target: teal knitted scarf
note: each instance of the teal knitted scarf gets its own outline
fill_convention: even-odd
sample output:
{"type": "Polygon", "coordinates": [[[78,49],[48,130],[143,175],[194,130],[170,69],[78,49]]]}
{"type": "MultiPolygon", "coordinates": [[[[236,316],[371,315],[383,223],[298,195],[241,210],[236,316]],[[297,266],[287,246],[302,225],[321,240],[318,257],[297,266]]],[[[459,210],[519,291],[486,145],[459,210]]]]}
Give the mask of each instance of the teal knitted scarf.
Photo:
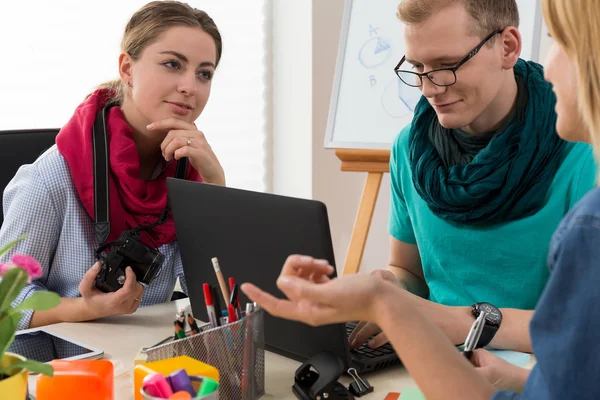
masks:
{"type": "Polygon", "coordinates": [[[428,133],[433,119],[437,119],[435,112],[424,96],[417,105],[409,138],[409,152],[413,183],[419,195],[424,199],[431,211],[441,219],[472,225],[488,225],[516,220],[534,214],[543,207],[548,190],[563,159],[566,142],[559,138],[555,130],[556,116],[554,109],[556,99],[549,83],[544,80],[542,67],[538,64],[519,60],[514,68],[515,74],[523,78],[529,95],[527,109],[522,118],[516,120],[493,138],[487,147],[478,153],[470,164],[456,165],[446,168],[429,138],[428,133]]]}

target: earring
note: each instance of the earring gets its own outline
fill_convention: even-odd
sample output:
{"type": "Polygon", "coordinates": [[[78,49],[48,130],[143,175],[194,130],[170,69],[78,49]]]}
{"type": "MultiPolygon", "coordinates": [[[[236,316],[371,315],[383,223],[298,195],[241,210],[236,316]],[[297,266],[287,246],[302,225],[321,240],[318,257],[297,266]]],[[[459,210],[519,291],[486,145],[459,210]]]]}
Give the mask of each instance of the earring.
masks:
{"type": "Polygon", "coordinates": [[[125,84],[130,88],[132,87],[132,86],[130,81],[129,81],[125,84]]]}

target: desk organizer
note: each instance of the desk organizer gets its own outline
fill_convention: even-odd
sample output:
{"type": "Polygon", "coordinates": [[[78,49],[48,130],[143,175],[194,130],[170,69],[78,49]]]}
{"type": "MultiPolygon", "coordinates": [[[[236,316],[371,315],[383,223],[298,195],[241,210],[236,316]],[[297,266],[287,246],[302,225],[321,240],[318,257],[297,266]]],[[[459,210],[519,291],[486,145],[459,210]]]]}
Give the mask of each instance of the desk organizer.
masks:
{"type": "Polygon", "coordinates": [[[219,398],[223,400],[254,400],[264,395],[265,354],[264,331],[264,312],[261,308],[240,320],[233,323],[215,328],[206,329],[197,334],[155,347],[147,350],[148,362],[160,360],[185,355],[211,365],[219,370],[219,398]]]}

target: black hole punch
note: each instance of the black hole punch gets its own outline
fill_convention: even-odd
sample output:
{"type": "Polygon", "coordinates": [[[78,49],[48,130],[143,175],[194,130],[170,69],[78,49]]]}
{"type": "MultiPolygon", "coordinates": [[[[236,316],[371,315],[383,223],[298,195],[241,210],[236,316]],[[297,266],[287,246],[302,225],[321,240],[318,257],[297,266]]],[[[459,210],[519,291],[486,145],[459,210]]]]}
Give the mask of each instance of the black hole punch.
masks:
{"type": "Polygon", "coordinates": [[[345,386],[338,382],[338,380],[344,370],[344,364],[338,357],[331,353],[327,352],[323,352],[317,354],[298,368],[295,374],[295,378],[293,387],[293,391],[297,398],[301,400],[354,400],[354,397],[345,386]]]}

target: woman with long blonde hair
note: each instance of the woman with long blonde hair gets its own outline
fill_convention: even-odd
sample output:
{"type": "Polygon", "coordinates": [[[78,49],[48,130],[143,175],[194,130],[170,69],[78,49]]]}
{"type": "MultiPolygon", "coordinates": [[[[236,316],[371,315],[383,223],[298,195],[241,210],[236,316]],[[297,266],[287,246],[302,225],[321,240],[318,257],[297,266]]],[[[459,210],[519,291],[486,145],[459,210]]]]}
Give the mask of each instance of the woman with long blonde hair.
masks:
{"type": "MultiPolygon", "coordinates": [[[[420,312],[413,295],[390,282],[371,276],[357,275],[330,280],[328,276],[334,269],[325,262],[297,256],[289,256],[277,284],[289,300],[278,299],[250,284],[241,286],[245,293],[273,315],[317,325],[355,320],[364,320],[377,323],[387,335],[407,369],[428,399],[571,399],[600,399],[600,385],[594,374],[600,370],[599,346],[597,339],[600,328],[600,295],[597,286],[600,281],[600,188],[586,195],[564,219],[555,233],[550,246],[548,261],[552,274],[531,321],[530,331],[537,364],[531,371],[516,367],[483,350],[475,351],[469,362],[431,321],[420,312]]],[[[557,132],[566,140],[592,143],[600,162],[600,11],[595,0],[543,0],[544,16],[556,43],[547,59],[546,79],[552,83],[557,97],[557,132]]]]}

